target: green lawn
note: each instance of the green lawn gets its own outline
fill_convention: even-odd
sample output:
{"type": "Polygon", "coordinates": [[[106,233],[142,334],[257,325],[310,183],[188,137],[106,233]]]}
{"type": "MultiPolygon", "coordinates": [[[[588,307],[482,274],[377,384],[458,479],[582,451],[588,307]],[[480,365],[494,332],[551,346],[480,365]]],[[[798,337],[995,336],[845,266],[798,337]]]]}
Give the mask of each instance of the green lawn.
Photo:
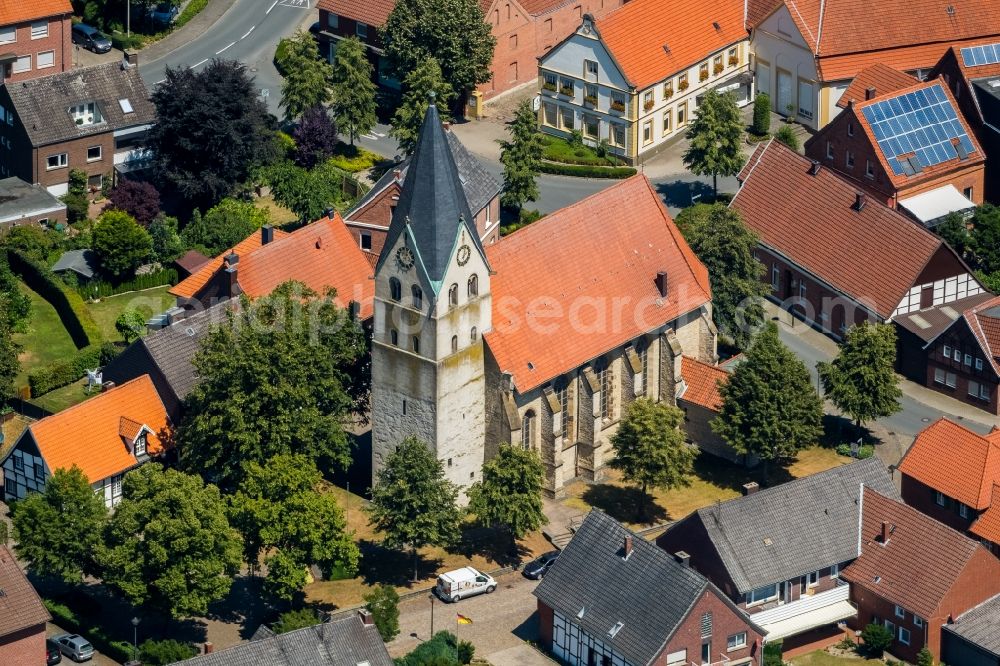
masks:
{"type": "Polygon", "coordinates": [[[834,656],[824,651],[816,651],[791,659],[789,662],[795,666],[854,666],[875,665],[884,666],[885,662],[881,660],[843,657],[834,656]]]}
{"type": "Polygon", "coordinates": [[[175,298],[167,293],[169,286],[164,286],[142,291],[127,293],[105,298],[96,303],[88,303],[87,306],[106,341],[119,341],[121,337],[115,327],[115,320],[125,310],[131,308],[140,308],[147,317],[161,313],[174,305],[175,298]]]}
{"type": "Polygon", "coordinates": [[[30,403],[54,413],[56,413],[96,395],[101,391],[96,388],[92,388],[90,393],[86,393],[86,377],[74,383],[51,391],[29,401],[30,403]]]}
{"type": "Polygon", "coordinates": [[[543,158],[550,161],[571,164],[599,166],[614,166],[621,165],[620,160],[609,154],[605,157],[600,157],[593,148],[585,145],[571,145],[565,140],[559,137],[544,135],[542,139],[543,149],[543,158]]]}
{"type": "Polygon", "coordinates": [[[69,334],[64,327],[54,307],[25,285],[20,283],[21,290],[31,298],[31,313],[26,333],[14,334],[14,341],[21,345],[23,350],[20,356],[21,370],[15,381],[18,386],[26,385],[28,373],[39,367],[72,357],[77,350],[69,334]]]}

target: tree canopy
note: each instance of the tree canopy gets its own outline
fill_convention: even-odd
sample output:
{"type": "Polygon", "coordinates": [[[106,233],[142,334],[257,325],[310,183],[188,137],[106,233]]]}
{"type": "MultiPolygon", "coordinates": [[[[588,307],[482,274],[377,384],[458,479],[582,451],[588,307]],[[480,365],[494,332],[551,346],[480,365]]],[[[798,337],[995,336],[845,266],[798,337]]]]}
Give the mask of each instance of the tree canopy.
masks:
{"type": "Polygon", "coordinates": [[[733,176],[737,174],[745,162],[741,149],[744,125],[734,97],[731,93],[721,94],[714,90],[710,90],[705,93],[686,134],[690,144],[683,156],[683,163],[696,175],[711,175],[713,179],[713,189],[718,195],[717,176],[733,176]]]}
{"type": "Polygon", "coordinates": [[[404,155],[411,155],[415,149],[420,129],[429,104],[431,91],[435,93],[435,103],[442,121],[450,120],[448,108],[455,95],[450,84],[443,79],[441,69],[436,59],[428,57],[406,76],[402,100],[393,117],[391,135],[397,139],[400,149],[404,155]]]}
{"type": "Polygon", "coordinates": [[[411,0],[396,3],[381,32],[387,57],[395,77],[402,80],[430,56],[438,62],[444,79],[456,93],[463,93],[490,80],[495,41],[478,0],[411,0]]]}
{"type": "Polygon", "coordinates": [[[332,82],[334,98],[333,111],[339,128],[348,134],[351,146],[358,136],[368,133],[376,125],[376,86],[372,80],[373,68],[366,55],[365,47],[356,36],[338,42],[333,64],[332,82]]]}
{"type": "Polygon", "coordinates": [[[123,178],[110,190],[108,207],[126,212],[144,227],[148,226],[160,211],[160,198],[159,193],[153,184],[147,181],[140,181],[123,178]]]}
{"type": "Polygon", "coordinates": [[[328,161],[321,164],[310,170],[297,166],[292,161],[283,161],[265,168],[261,172],[261,176],[270,186],[275,201],[295,213],[301,222],[306,222],[319,219],[329,207],[333,207],[344,199],[340,182],[349,174],[338,169],[328,161]]]}
{"type": "Polygon", "coordinates": [[[299,30],[292,36],[283,40],[281,67],[284,79],[282,85],[280,106],[284,109],[285,121],[291,121],[302,115],[305,110],[326,104],[332,100],[331,79],[333,72],[328,62],[320,58],[318,46],[315,38],[307,31],[299,30]]]}
{"type": "Polygon", "coordinates": [[[776,325],[769,321],[755,338],[746,353],[745,358],[719,390],[723,401],[719,415],[712,423],[712,427],[736,452],[757,458],[762,462],[762,478],[766,483],[769,465],[786,463],[800,450],[817,442],[822,434],[822,405],[805,364],[780,341],[776,325]]]}
{"type": "Polygon", "coordinates": [[[543,509],[541,496],[544,480],[544,468],[537,452],[508,444],[501,444],[497,455],[484,465],[482,471],[482,480],[475,483],[468,490],[469,508],[484,525],[502,528],[514,539],[522,538],[530,532],[538,529],[547,522],[543,509]]]}
{"type": "Polygon", "coordinates": [[[157,111],[157,121],[149,131],[148,145],[154,156],[154,165],[161,181],[199,208],[206,208],[231,195],[247,180],[253,168],[269,162],[277,156],[274,122],[244,65],[235,61],[214,60],[197,72],[187,67],[167,68],[164,81],[154,88],[151,97],[157,111]]]}
{"type": "Polygon", "coordinates": [[[958,213],[950,212],[942,222],[933,228],[934,232],[945,241],[962,257],[967,257],[973,251],[973,243],[966,219],[958,213]]]}
{"type": "Polygon", "coordinates": [[[680,427],[684,420],[684,413],[676,407],[663,403],[656,403],[646,398],[639,398],[629,405],[617,431],[610,441],[615,454],[608,466],[621,472],[625,481],[639,485],[641,492],[641,501],[639,507],[639,520],[645,519],[645,502],[649,485],[666,490],[689,484],[689,478],[697,452],[696,448],[687,444],[680,427]]]}
{"type": "Polygon", "coordinates": [[[383,641],[389,643],[399,632],[399,596],[395,589],[392,585],[380,584],[364,595],[365,604],[370,613],[383,641]]]}
{"type": "Polygon", "coordinates": [[[152,258],[162,263],[167,263],[177,258],[183,253],[185,248],[178,231],[178,221],[175,217],[167,216],[161,213],[154,218],[147,229],[151,238],[152,246],[152,258]]]}
{"type": "Polygon", "coordinates": [[[12,307],[8,292],[0,291],[0,405],[15,393],[15,379],[21,370],[19,355],[22,349],[13,339],[14,328],[12,324],[10,311],[12,307]]]}
{"type": "Polygon", "coordinates": [[[46,482],[45,489],[42,493],[30,493],[23,499],[11,505],[11,509],[16,545],[15,550],[19,558],[27,562],[29,569],[37,575],[54,577],[69,583],[80,583],[84,575],[92,575],[98,573],[94,554],[108,517],[103,498],[96,495],[82,471],[74,465],[71,469],[56,469],[46,482]]]}
{"type": "Polygon", "coordinates": [[[363,415],[368,396],[367,343],[360,325],[335,304],[332,293],[321,296],[297,283],[284,283],[267,296],[253,300],[243,298],[239,312],[230,312],[227,321],[206,335],[194,360],[200,381],[186,398],[184,415],[177,433],[182,467],[217,481],[225,490],[238,486],[251,462],[262,464],[277,455],[302,451],[319,465],[345,468],[350,462],[350,445],[343,427],[350,416],[363,415]]]}
{"type": "Polygon", "coordinates": [[[383,462],[383,467],[377,472],[369,508],[371,525],[383,534],[384,544],[391,548],[410,548],[413,556],[414,580],[418,578],[418,549],[428,545],[445,546],[453,543],[458,539],[461,516],[456,504],[459,489],[446,479],[441,462],[436,459],[424,443],[414,437],[408,437],[383,462]]]}
{"type": "Polygon", "coordinates": [[[190,221],[180,234],[186,245],[201,249],[207,256],[214,256],[234,247],[256,230],[270,222],[270,217],[266,210],[256,207],[252,202],[233,199],[224,199],[203,214],[196,210],[190,221]]]}
{"type": "Polygon", "coordinates": [[[303,112],[299,122],[293,132],[295,144],[294,159],[297,165],[306,169],[310,169],[330,158],[334,153],[338,141],[336,125],[325,108],[319,105],[308,108],[303,112]]]}
{"type": "Polygon", "coordinates": [[[536,125],[536,117],[529,100],[524,100],[519,104],[509,125],[510,139],[500,141],[501,150],[500,159],[503,166],[504,186],[501,201],[504,206],[520,209],[525,202],[537,200],[539,194],[537,179],[540,169],[543,149],[536,125]]]}
{"type": "Polygon", "coordinates": [[[902,408],[900,400],[902,393],[895,370],[896,348],[896,335],[894,325],[861,323],[849,329],[837,357],[831,363],[821,362],[816,366],[826,395],[840,409],[852,417],[860,428],[863,423],[893,414],[902,408]]]}
{"type": "Polygon", "coordinates": [[[131,604],[154,606],[176,617],[206,614],[210,603],[224,597],[228,592],[240,562],[240,537],[229,525],[218,487],[204,484],[200,478],[171,469],[164,470],[158,463],[147,463],[125,475],[122,498],[104,532],[103,541],[96,546],[104,582],[122,593],[131,604]]]}
{"type": "Polygon", "coordinates": [[[119,315],[115,322],[115,328],[125,342],[129,343],[141,336],[145,329],[146,319],[142,312],[135,308],[128,308],[119,315]]]}
{"type": "Polygon", "coordinates": [[[980,267],[985,273],[994,273],[1000,271],[1000,207],[987,203],[976,209],[972,219],[973,226],[971,235],[974,246],[975,256],[980,267]]]}
{"type": "Polygon", "coordinates": [[[152,241],[148,233],[126,212],[112,209],[102,213],[92,230],[92,246],[98,256],[102,270],[116,278],[122,278],[131,274],[144,262],[149,259],[152,249],[152,241]]]}

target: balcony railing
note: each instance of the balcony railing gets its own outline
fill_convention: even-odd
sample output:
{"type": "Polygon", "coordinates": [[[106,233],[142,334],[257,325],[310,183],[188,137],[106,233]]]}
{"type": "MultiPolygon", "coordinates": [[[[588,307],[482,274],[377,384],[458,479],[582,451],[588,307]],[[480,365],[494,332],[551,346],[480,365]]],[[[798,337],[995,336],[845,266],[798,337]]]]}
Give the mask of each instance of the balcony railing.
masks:
{"type": "Polygon", "coordinates": [[[752,614],[750,619],[769,632],[766,640],[774,640],[799,633],[816,627],[834,623],[852,616],[857,612],[849,602],[849,585],[840,581],[836,587],[827,591],[803,597],[798,600],[764,611],[752,614]]]}

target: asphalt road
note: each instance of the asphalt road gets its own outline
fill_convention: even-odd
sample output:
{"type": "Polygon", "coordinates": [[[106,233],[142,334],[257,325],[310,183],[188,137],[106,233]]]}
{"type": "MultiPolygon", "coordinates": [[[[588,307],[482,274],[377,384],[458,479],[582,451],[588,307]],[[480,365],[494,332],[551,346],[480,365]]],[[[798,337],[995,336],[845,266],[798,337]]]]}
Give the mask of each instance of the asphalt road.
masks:
{"type": "Polygon", "coordinates": [[[316,20],[314,0],[236,0],[231,8],[205,33],[163,57],[146,63],[140,61],[140,74],[150,89],[164,78],[165,66],[198,69],[214,58],[236,59],[244,63],[255,77],[258,89],[265,98],[272,113],[278,114],[281,79],[273,64],[274,51],[280,38],[291,34],[307,19],[316,20]]]}

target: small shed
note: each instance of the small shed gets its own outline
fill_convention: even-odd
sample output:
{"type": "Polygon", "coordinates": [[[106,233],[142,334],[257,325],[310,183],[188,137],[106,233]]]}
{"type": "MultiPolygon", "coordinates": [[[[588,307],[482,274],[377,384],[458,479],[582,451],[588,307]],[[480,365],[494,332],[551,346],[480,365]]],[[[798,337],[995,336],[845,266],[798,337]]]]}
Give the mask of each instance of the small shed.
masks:
{"type": "Polygon", "coordinates": [[[94,278],[98,271],[99,264],[97,253],[90,249],[79,249],[64,252],[51,269],[55,273],[62,273],[71,272],[75,274],[83,280],[88,281],[94,278]]]}

